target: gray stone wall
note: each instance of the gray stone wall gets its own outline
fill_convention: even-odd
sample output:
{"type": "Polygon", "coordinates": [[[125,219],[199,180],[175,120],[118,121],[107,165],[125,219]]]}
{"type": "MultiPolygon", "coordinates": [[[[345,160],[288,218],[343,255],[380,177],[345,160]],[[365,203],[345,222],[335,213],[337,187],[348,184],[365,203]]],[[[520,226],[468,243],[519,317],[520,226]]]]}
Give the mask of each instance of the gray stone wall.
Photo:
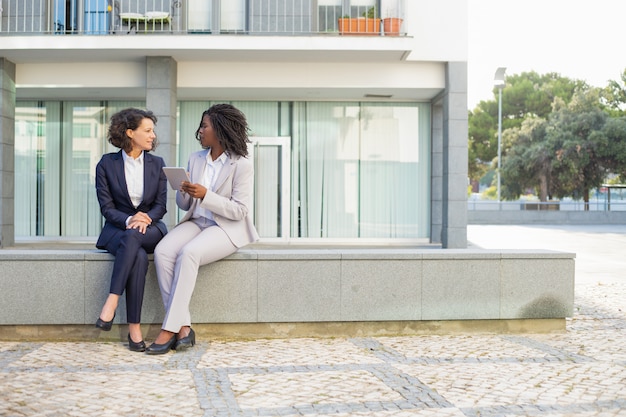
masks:
{"type": "MultiPolygon", "coordinates": [[[[347,249],[343,250],[257,249],[252,247],[243,249],[220,261],[201,267],[191,303],[193,323],[287,323],[463,320],[563,319],[573,314],[574,290],[574,254],[540,250],[526,251],[419,249],[347,249]]],[[[93,325],[108,292],[114,257],[106,252],[73,250],[59,251],[27,250],[0,251],[0,325],[93,325]]],[[[164,311],[152,263],[148,273],[142,319],[142,323],[161,323],[164,311]]],[[[115,323],[126,323],[125,306],[122,298],[115,323]]]]}
{"type": "MultiPolygon", "coordinates": [[[[167,166],[176,166],[176,122],[177,100],[177,63],[172,57],[146,57],[146,107],[153,112],[157,117],[156,131],[158,143],[155,154],[163,157],[167,166]]],[[[164,221],[170,230],[175,224],[177,209],[175,202],[175,193],[170,190],[168,196],[167,212],[164,221]]]]}
{"type": "Polygon", "coordinates": [[[14,242],[14,154],[15,128],[15,106],[16,100],[15,77],[16,73],[15,64],[3,58],[0,58],[0,248],[12,246],[14,242]]]}
{"type": "Polygon", "coordinates": [[[467,192],[468,170],[468,148],[467,141],[468,127],[467,104],[467,62],[449,62],[446,67],[446,89],[442,98],[443,104],[443,130],[442,203],[442,226],[441,243],[444,248],[465,248],[467,244],[467,192]]]}

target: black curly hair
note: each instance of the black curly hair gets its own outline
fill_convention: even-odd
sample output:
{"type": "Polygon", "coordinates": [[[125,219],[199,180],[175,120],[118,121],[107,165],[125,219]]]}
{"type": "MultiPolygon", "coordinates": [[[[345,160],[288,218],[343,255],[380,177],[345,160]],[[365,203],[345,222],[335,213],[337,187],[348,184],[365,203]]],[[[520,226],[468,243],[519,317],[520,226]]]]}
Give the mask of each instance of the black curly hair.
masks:
{"type": "MultiPolygon", "coordinates": [[[[131,140],[126,133],[127,129],[135,130],[139,127],[144,119],[151,119],[156,126],[157,118],[151,111],[132,108],[126,108],[114,114],[111,118],[110,125],[108,131],[108,141],[114,146],[128,152],[132,151],[132,144],[131,140]]],[[[152,145],[152,150],[156,149],[157,143],[156,137],[152,145]]]]}
{"type": "Polygon", "coordinates": [[[200,123],[200,127],[196,130],[195,137],[200,143],[201,141],[199,134],[200,129],[204,116],[208,116],[214,131],[219,142],[226,152],[244,157],[248,157],[248,149],[247,144],[251,142],[248,137],[249,127],[245,115],[239,110],[232,105],[223,103],[225,104],[216,104],[212,106],[207,110],[203,112],[200,123]]]}

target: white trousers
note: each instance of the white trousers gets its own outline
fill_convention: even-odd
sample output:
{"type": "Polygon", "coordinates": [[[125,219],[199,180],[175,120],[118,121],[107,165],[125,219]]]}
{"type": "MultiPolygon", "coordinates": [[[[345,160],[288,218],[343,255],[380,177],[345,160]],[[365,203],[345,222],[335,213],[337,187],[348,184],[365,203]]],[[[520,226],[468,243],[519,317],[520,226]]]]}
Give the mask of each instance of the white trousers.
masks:
{"type": "Polygon", "coordinates": [[[154,252],[154,261],[159,285],[165,309],[165,316],[162,329],[171,332],[178,333],[183,326],[191,326],[191,316],[189,308],[198,273],[199,267],[221,259],[235,252],[238,248],[233,245],[225,232],[220,227],[215,225],[203,228],[191,220],[180,224],[167,233],[157,246],[154,252]]]}

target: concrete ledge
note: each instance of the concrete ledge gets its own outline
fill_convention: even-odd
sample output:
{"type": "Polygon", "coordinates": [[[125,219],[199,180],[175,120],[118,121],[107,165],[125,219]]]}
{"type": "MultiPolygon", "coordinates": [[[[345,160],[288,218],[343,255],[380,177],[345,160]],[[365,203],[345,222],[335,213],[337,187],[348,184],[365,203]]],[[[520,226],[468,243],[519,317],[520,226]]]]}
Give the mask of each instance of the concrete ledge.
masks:
{"type": "MultiPolygon", "coordinates": [[[[490,323],[488,327],[525,329],[525,324],[510,324],[520,320],[553,320],[564,328],[565,318],[573,315],[575,254],[542,250],[422,249],[399,248],[387,249],[314,249],[278,247],[274,249],[243,249],[223,260],[201,268],[191,306],[194,329],[222,325],[240,335],[244,328],[255,334],[280,333],[285,329],[317,326],[322,333],[343,327],[347,333],[366,328],[370,331],[406,328],[431,329],[444,326],[435,323],[459,321],[462,327],[471,328],[470,321],[490,323]]],[[[88,335],[108,292],[113,257],[106,252],[95,250],[0,250],[0,334],[44,334],[46,326],[85,326],[88,335]]],[[[160,325],[164,313],[154,269],[151,263],[148,275],[142,317],[142,323],[160,325]]],[[[126,323],[125,302],[121,302],[115,323],[126,323]]]]}

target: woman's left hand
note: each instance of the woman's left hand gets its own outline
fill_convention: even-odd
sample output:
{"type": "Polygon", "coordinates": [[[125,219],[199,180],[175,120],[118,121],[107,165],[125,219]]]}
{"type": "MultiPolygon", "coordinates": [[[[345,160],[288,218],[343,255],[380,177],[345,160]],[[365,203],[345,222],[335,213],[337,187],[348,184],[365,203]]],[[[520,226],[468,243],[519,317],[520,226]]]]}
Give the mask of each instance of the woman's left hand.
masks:
{"type": "Polygon", "coordinates": [[[181,186],[183,192],[188,194],[194,198],[203,199],[205,196],[208,189],[200,184],[187,182],[183,182],[181,186]]]}
{"type": "Polygon", "coordinates": [[[146,230],[149,225],[150,224],[145,221],[141,220],[131,220],[126,228],[131,229],[138,229],[139,233],[145,234],[146,230]]]}
{"type": "Polygon", "coordinates": [[[152,220],[146,213],[142,212],[138,212],[132,216],[128,224],[127,229],[136,229],[143,234],[145,234],[147,227],[151,224],[152,220]]]}

